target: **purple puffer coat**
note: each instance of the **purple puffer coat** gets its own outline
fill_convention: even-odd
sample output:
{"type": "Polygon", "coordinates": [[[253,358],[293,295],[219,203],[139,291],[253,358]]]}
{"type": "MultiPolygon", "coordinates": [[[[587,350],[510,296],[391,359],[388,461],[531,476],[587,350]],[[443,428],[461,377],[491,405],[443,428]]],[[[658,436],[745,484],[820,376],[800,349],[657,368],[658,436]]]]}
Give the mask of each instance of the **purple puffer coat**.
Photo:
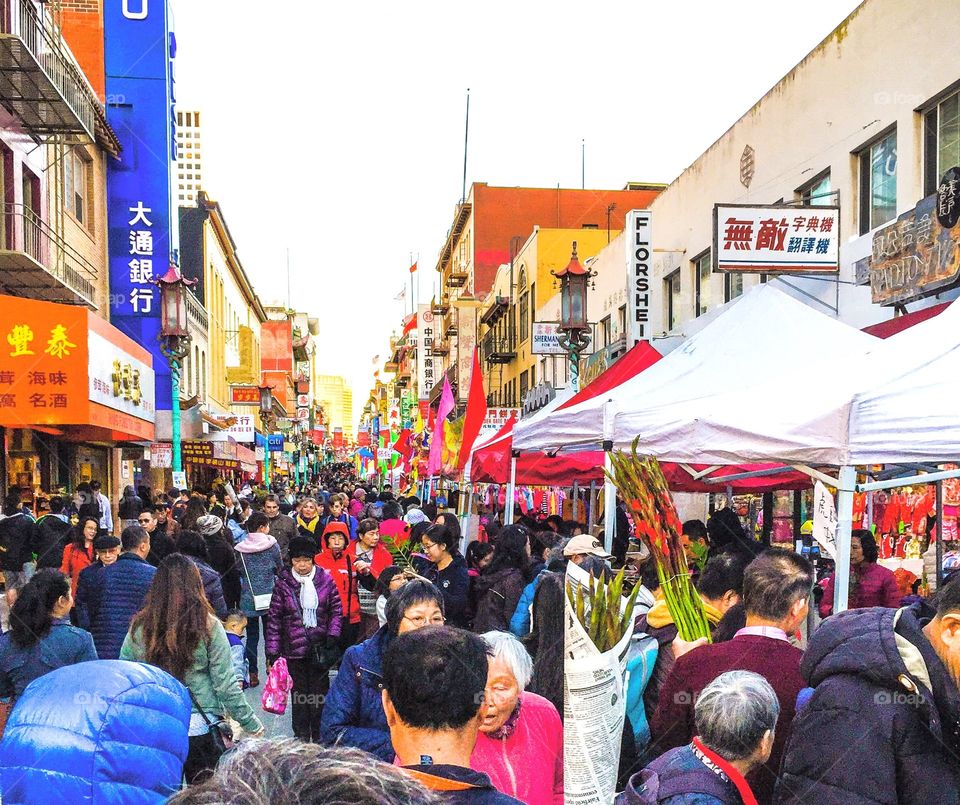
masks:
{"type": "Polygon", "coordinates": [[[302,659],[307,657],[310,644],[320,642],[326,637],[340,638],[342,610],[339,593],[331,577],[321,567],[315,567],[314,584],[318,595],[317,627],[308,629],[303,625],[300,601],[300,584],[294,578],[291,570],[285,568],[277,577],[266,622],[265,637],[265,654],[270,662],[281,656],[287,659],[302,659]]]}

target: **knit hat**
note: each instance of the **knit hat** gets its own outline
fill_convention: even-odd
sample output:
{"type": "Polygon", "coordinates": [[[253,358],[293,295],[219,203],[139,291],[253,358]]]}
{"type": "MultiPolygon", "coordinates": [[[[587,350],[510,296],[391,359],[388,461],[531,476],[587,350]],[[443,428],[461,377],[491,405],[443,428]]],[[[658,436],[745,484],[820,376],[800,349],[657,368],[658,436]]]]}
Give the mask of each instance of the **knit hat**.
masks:
{"type": "Polygon", "coordinates": [[[295,537],[290,540],[288,549],[289,557],[293,559],[306,557],[312,559],[317,555],[317,547],[313,540],[303,537],[295,537]]]}
{"type": "Polygon", "coordinates": [[[329,545],[329,536],[336,533],[343,535],[345,541],[349,542],[350,536],[348,527],[345,523],[338,521],[331,521],[324,529],[322,535],[325,543],[329,545]]]}
{"type": "Polygon", "coordinates": [[[207,514],[198,518],[196,522],[196,526],[199,533],[204,536],[210,536],[221,532],[223,528],[223,522],[221,518],[215,515],[207,514]]]}
{"type": "Polygon", "coordinates": [[[366,496],[365,490],[361,489],[356,489],[353,493],[353,498],[359,500],[364,500],[366,496]]]}
{"type": "Polygon", "coordinates": [[[408,511],[403,519],[410,526],[416,525],[419,523],[425,522],[429,519],[421,509],[417,508],[413,508],[408,511]]]}

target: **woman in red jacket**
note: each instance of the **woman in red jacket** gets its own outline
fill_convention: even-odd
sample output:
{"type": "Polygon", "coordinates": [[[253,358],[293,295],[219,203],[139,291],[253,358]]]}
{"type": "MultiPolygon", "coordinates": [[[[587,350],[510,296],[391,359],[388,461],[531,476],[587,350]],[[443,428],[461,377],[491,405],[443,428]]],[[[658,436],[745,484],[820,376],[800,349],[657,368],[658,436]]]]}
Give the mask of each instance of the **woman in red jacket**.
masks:
{"type": "Polygon", "coordinates": [[[90,566],[95,560],[94,540],[98,534],[99,522],[95,517],[83,517],[74,530],[71,543],[65,548],[60,571],[71,580],[71,594],[75,596],[80,572],[90,566]]]}
{"type": "Polygon", "coordinates": [[[315,556],[315,563],[330,574],[339,592],[342,606],[342,624],[340,646],[342,651],[356,643],[360,627],[361,613],[358,594],[357,569],[354,559],[347,550],[350,537],[349,529],[345,523],[334,521],[327,523],[322,535],[323,546],[321,552],[315,556]]]}
{"type": "MultiPolygon", "coordinates": [[[[899,608],[902,596],[894,573],[887,568],[877,564],[878,550],[875,539],[870,531],[856,528],[851,535],[850,563],[851,567],[848,600],[848,609],[876,607],[899,608]]],[[[819,607],[820,618],[826,618],[833,613],[835,573],[826,579],[824,595],[819,607]]]]}
{"type": "Polygon", "coordinates": [[[379,522],[374,518],[367,518],[360,521],[358,528],[358,539],[347,547],[347,553],[353,561],[358,577],[358,596],[360,612],[360,631],[358,639],[362,641],[373,635],[379,627],[379,621],[376,610],[376,601],[378,596],[376,583],[382,571],[393,564],[393,557],[380,541],[379,522]]]}

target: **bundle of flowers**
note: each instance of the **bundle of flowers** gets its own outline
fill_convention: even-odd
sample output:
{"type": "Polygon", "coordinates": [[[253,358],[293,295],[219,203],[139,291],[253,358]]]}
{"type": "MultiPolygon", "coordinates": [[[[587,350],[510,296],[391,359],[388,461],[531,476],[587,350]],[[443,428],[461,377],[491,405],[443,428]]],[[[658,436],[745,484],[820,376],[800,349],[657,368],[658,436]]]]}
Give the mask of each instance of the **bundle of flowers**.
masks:
{"type": "Polygon", "coordinates": [[[710,641],[710,631],[703,604],[691,580],[681,541],[681,524],[660,465],[655,458],[637,455],[638,438],[633,442],[630,454],[615,452],[611,454],[612,471],[608,476],[620,492],[633,518],[638,536],[649,548],[668,609],[677,627],[681,640],[690,641],[703,637],[710,641]]]}
{"type": "Polygon", "coordinates": [[[605,652],[615,647],[628,629],[632,629],[633,611],[640,585],[635,585],[624,605],[622,595],[625,570],[621,569],[615,578],[608,582],[603,575],[596,579],[591,572],[588,589],[582,585],[567,581],[566,591],[569,602],[576,616],[593,643],[601,653],[605,652]]]}

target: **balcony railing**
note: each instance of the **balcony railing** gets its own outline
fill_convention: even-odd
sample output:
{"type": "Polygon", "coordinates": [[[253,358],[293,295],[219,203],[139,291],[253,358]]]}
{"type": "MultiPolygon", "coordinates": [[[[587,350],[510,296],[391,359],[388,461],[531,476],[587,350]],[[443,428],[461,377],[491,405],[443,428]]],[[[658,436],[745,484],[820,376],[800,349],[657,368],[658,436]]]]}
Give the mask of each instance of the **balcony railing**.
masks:
{"type": "Polygon", "coordinates": [[[491,331],[485,335],[481,343],[481,357],[487,364],[505,364],[510,362],[516,357],[517,351],[516,331],[512,328],[507,328],[502,331],[491,331]]]}
{"type": "Polygon", "coordinates": [[[207,312],[201,303],[192,292],[185,293],[187,312],[188,323],[196,327],[206,336],[208,335],[208,316],[207,312]]]}
{"type": "Polygon", "coordinates": [[[63,39],[54,27],[50,18],[34,0],[0,0],[0,102],[22,121],[23,125],[33,134],[46,135],[62,133],[83,134],[95,139],[97,100],[92,89],[72,58],[63,39]]]}
{"type": "Polygon", "coordinates": [[[21,204],[4,204],[3,224],[0,228],[0,286],[13,295],[30,297],[48,301],[96,306],[95,283],[99,272],[95,266],[59,236],[31,209],[21,204]]]}

